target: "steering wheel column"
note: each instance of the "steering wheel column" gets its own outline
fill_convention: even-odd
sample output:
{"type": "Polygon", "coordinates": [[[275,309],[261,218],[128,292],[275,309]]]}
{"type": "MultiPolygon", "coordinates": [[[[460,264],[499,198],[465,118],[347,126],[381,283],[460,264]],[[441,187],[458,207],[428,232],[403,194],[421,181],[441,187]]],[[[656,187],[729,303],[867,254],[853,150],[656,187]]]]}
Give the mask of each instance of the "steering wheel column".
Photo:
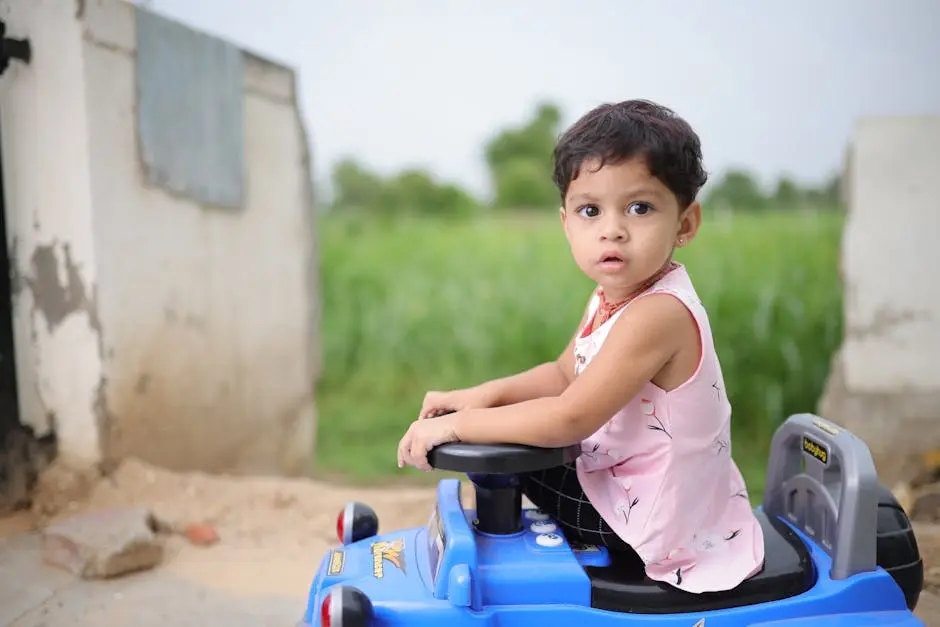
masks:
{"type": "Polygon", "coordinates": [[[511,535],[522,531],[521,487],[518,475],[468,473],[468,477],[474,486],[477,516],[475,526],[478,531],[492,535],[511,535]]]}
{"type": "Polygon", "coordinates": [[[518,474],[542,470],[574,461],[580,455],[580,447],[576,445],[558,448],[546,448],[512,444],[483,445],[457,442],[436,447],[429,452],[428,461],[433,468],[466,473],[474,486],[477,516],[474,525],[479,532],[491,535],[511,535],[522,531],[521,490],[518,474]]]}

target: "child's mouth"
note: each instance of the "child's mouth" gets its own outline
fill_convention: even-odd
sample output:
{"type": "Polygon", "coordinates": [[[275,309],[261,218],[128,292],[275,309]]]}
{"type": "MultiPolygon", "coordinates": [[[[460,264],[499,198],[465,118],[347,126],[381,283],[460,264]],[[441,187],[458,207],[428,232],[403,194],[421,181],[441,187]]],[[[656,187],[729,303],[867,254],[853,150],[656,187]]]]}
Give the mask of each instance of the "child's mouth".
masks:
{"type": "Polygon", "coordinates": [[[606,254],[601,257],[599,264],[603,269],[617,269],[623,266],[625,262],[624,262],[623,258],[615,254],[606,254]]]}

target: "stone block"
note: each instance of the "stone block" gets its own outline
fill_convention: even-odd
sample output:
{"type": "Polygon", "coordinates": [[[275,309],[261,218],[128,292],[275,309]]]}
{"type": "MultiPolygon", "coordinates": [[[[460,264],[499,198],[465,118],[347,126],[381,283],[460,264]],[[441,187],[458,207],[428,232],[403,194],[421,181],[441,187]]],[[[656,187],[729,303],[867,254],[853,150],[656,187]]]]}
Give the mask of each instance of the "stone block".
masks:
{"type": "Polygon", "coordinates": [[[50,525],[42,532],[42,558],[45,563],[61,568],[86,579],[110,578],[155,567],[162,561],[164,552],[162,539],[159,535],[160,524],[148,510],[141,508],[128,508],[99,511],[75,516],[50,525]]]}

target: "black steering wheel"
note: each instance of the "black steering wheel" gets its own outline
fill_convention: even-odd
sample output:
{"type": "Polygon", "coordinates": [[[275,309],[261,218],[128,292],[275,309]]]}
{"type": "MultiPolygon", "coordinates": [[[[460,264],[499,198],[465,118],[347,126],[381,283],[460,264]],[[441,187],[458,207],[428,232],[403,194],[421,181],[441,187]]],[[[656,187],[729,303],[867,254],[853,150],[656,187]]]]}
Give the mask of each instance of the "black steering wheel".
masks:
{"type": "Polygon", "coordinates": [[[572,462],[582,453],[578,444],[561,447],[540,447],[517,444],[475,444],[460,442],[452,442],[432,448],[427,457],[430,466],[436,469],[467,473],[474,486],[476,501],[476,519],[474,525],[478,531],[493,535],[508,535],[516,533],[522,529],[521,510],[521,491],[516,474],[542,470],[572,462]]]}
{"type": "MultiPolygon", "coordinates": [[[[576,444],[563,447],[540,447],[517,444],[474,444],[459,442],[452,442],[435,447],[430,450],[427,457],[429,465],[436,469],[468,473],[492,475],[512,474],[537,471],[573,462],[580,454],[580,447],[576,444]]],[[[453,409],[440,412],[428,419],[452,413],[453,409]]]]}
{"type": "Polygon", "coordinates": [[[512,474],[537,471],[572,462],[580,455],[580,449],[578,445],[556,448],[547,448],[516,444],[477,444],[454,442],[435,447],[428,453],[428,461],[432,468],[460,472],[482,474],[512,474]]]}

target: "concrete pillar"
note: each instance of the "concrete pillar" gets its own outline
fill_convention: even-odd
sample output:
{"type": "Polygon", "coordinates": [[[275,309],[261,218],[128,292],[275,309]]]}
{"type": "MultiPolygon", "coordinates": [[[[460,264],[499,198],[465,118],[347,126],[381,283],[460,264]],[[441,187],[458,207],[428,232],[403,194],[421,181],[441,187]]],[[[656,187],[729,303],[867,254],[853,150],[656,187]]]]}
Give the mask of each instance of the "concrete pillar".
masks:
{"type": "Polygon", "coordinates": [[[14,61],[0,80],[0,109],[8,247],[12,257],[13,323],[18,384],[20,421],[41,437],[55,431],[59,456],[94,465],[101,458],[102,378],[101,330],[95,301],[96,269],[93,235],[92,198],[88,141],[89,137],[82,30],[75,3],[45,0],[4,0],[0,5],[8,36],[30,39],[33,59],[27,66],[14,61]]]}
{"type": "Polygon", "coordinates": [[[844,285],[844,342],[835,359],[819,409],[821,414],[855,432],[870,445],[883,482],[890,485],[911,470],[916,454],[940,447],[940,371],[937,360],[940,350],[940,279],[935,275],[940,267],[940,206],[936,188],[940,175],[940,117],[863,118],[856,126],[846,165],[848,213],[842,244],[842,273],[844,285]]]}

